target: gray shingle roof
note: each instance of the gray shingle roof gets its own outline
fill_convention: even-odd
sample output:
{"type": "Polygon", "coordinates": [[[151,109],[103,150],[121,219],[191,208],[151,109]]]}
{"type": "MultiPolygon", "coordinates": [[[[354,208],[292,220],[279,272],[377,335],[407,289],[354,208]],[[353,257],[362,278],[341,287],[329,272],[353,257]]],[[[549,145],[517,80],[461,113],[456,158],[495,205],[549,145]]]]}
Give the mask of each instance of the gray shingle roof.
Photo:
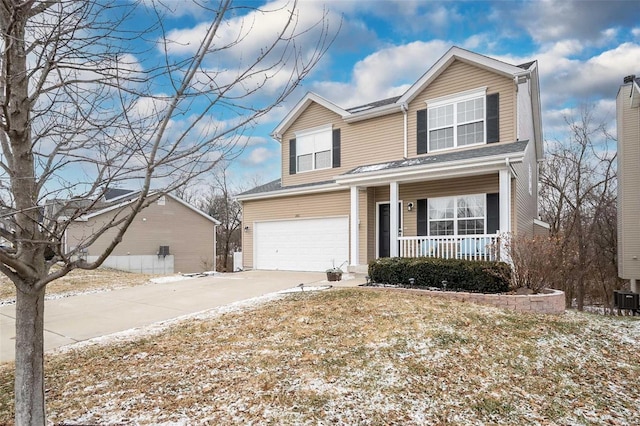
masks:
{"type": "Polygon", "coordinates": [[[281,179],[278,179],[263,185],[254,188],[237,195],[241,196],[271,192],[276,192],[282,190],[286,190],[306,188],[311,188],[317,186],[335,183],[335,180],[316,182],[308,184],[292,185],[286,187],[282,187],[281,183],[281,179]]]}
{"type": "Polygon", "coordinates": [[[345,110],[352,113],[364,111],[375,108],[395,103],[401,96],[393,97],[376,101],[369,103],[349,108],[345,110]]]}
{"type": "Polygon", "coordinates": [[[536,61],[532,61],[517,65],[517,67],[522,68],[526,70],[530,68],[530,66],[536,61]]]}
{"type": "Polygon", "coordinates": [[[245,195],[256,194],[266,192],[270,192],[278,190],[282,188],[281,183],[281,179],[277,179],[267,183],[253,188],[239,194],[240,196],[245,195]]]}
{"type": "Polygon", "coordinates": [[[345,173],[344,175],[351,175],[375,171],[392,169],[429,164],[434,164],[478,158],[487,157],[504,154],[523,152],[528,144],[528,140],[504,144],[492,144],[478,148],[453,152],[438,154],[434,154],[421,157],[368,165],[360,166],[345,173]]]}
{"type": "MultiPolygon", "coordinates": [[[[493,144],[474,149],[440,154],[434,154],[422,157],[368,165],[360,166],[345,173],[343,175],[352,175],[374,171],[400,168],[428,164],[435,164],[476,158],[489,157],[497,155],[523,152],[529,141],[519,141],[514,143],[502,144],[493,144]]],[[[238,196],[252,195],[264,193],[268,193],[295,189],[312,188],[316,186],[335,183],[335,180],[324,181],[307,184],[293,185],[282,188],[281,179],[280,178],[238,194],[238,196]]]]}
{"type": "Polygon", "coordinates": [[[109,200],[134,192],[133,190],[116,188],[109,188],[105,191],[104,195],[104,199],[108,201],[109,200]]]}

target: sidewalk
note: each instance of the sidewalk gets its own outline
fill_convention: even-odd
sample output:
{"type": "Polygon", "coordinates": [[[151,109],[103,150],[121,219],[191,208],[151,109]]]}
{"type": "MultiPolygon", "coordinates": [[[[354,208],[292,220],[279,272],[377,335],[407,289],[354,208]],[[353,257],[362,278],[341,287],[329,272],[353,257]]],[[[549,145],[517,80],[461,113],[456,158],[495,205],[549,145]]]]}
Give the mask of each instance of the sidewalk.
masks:
{"type": "MultiPolygon", "coordinates": [[[[364,283],[364,276],[335,283],[326,283],[326,274],[317,272],[248,271],[237,273],[158,284],[151,284],[135,287],[98,293],[81,295],[45,301],[44,347],[46,351],[69,344],[154,323],[295,287],[301,283],[308,285],[331,284],[337,287],[354,286],[364,283]]],[[[15,353],[15,305],[0,306],[0,362],[14,361],[15,353]]]]}

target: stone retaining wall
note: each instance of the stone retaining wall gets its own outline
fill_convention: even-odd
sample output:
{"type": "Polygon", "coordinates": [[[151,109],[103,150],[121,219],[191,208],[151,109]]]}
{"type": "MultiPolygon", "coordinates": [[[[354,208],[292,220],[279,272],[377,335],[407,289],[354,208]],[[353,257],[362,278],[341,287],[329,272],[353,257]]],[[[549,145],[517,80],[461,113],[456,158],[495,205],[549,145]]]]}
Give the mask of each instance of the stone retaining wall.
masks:
{"type": "Polygon", "coordinates": [[[520,295],[494,294],[471,293],[465,292],[443,291],[434,291],[418,289],[397,288],[385,287],[362,287],[386,291],[398,291],[410,293],[450,299],[509,309],[519,312],[541,313],[548,314],[561,314],[565,312],[565,296],[563,291],[555,290],[547,290],[542,294],[520,295]]]}

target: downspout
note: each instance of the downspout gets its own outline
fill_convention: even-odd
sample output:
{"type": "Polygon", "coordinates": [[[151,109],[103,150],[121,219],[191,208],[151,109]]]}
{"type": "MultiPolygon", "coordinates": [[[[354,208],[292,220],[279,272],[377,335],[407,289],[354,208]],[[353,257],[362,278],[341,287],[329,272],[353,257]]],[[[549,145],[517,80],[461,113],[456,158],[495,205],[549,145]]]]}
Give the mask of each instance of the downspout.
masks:
{"type": "Polygon", "coordinates": [[[404,129],[403,133],[404,151],[404,159],[408,158],[408,107],[406,103],[402,103],[401,105],[401,109],[403,113],[404,129]]]}
{"type": "MultiPolygon", "coordinates": [[[[519,75],[515,75],[513,79],[514,79],[514,82],[516,94],[516,126],[516,141],[520,141],[520,131],[519,118],[519,114],[520,112],[518,108],[519,106],[519,100],[518,102],[519,94],[519,90],[518,83],[519,75]]],[[[507,160],[507,165],[508,163],[508,158],[507,160]]]]}

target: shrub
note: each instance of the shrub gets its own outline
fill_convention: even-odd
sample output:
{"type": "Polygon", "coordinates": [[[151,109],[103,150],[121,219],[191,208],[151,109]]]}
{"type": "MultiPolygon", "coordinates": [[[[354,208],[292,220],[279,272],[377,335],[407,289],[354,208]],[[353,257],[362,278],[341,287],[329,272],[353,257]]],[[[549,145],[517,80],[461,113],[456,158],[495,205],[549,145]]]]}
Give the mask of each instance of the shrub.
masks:
{"type": "Polygon", "coordinates": [[[551,236],[541,237],[512,236],[505,240],[507,253],[513,263],[512,288],[527,288],[536,294],[546,287],[552,286],[557,275],[562,273],[564,253],[559,239],[551,236]]]}
{"type": "Polygon", "coordinates": [[[428,287],[443,288],[443,281],[447,281],[447,289],[462,291],[488,293],[498,293],[508,291],[511,278],[511,269],[509,265],[503,262],[479,261],[431,258],[383,258],[370,261],[368,269],[368,274],[373,282],[390,284],[409,285],[411,277],[415,280],[414,287],[428,287]]]}

